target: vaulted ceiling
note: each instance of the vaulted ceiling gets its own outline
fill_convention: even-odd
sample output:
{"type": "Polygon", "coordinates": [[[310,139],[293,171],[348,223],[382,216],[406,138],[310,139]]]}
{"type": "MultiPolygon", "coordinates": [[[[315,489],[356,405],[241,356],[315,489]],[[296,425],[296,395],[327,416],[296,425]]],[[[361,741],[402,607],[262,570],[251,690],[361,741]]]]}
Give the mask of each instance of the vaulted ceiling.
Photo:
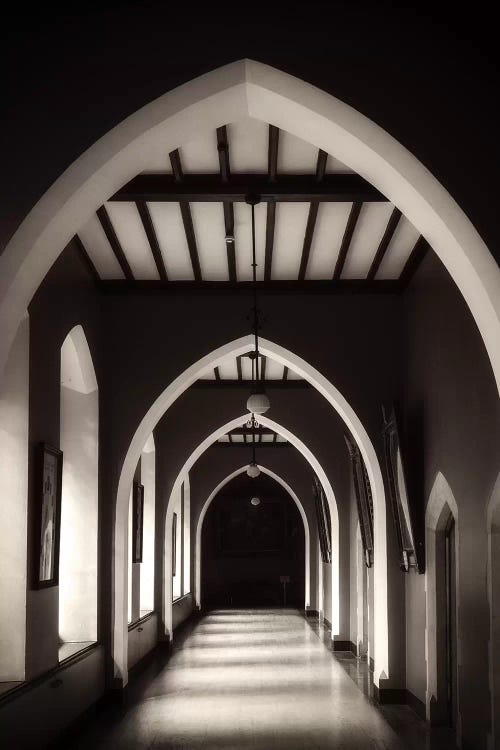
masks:
{"type": "Polygon", "coordinates": [[[105,282],[174,282],[243,284],[251,280],[251,208],[245,201],[247,194],[258,194],[262,200],[256,207],[257,278],[262,282],[348,285],[359,284],[382,287],[406,283],[428,247],[413,226],[385,197],[334,157],[284,131],[249,118],[218,129],[170,153],[156,171],[139,174],[102,206],[79,231],[76,240],[97,280],[105,282]]]}

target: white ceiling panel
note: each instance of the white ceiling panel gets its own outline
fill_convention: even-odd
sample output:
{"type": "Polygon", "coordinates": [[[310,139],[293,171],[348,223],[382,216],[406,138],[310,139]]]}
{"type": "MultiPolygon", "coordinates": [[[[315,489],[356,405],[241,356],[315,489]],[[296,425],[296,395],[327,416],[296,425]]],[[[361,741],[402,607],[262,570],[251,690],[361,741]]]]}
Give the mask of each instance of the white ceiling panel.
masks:
{"type": "Polygon", "coordinates": [[[264,443],[272,443],[274,438],[274,435],[270,434],[262,434],[261,437],[261,442],[264,443]]]}
{"type": "Polygon", "coordinates": [[[266,365],[266,379],[275,380],[281,380],[283,376],[283,365],[272,359],[267,358],[266,365]]]}
{"type": "Polygon", "coordinates": [[[197,243],[202,279],[206,281],[228,281],[229,275],[227,253],[225,238],[225,228],[222,204],[207,202],[191,203],[191,212],[197,243]]]}
{"type": "Polygon", "coordinates": [[[161,250],[169,281],[186,281],[193,280],[194,276],[179,204],[175,203],[155,203],[148,204],[152,220],[161,250]]]}
{"type": "Polygon", "coordinates": [[[252,362],[250,358],[244,355],[241,360],[242,376],[243,380],[252,380],[252,362]]]}
{"type": "Polygon", "coordinates": [[[307,142],[285,131],[281,130],[279,135],[278,158],[278,174],[297,173],[302,174],[315,173],[318,154],[318,148],[307,142]]]}
{"type": "Polygon", "coordinates": [[[212,369],[205,375],[200,378],[202,380],[212,380],[212,381],[216,380],[216,378],[214,370],[212,369]]]}
{"type": "Polygon", "coordinates": [[[112,202],[106,204],[106,209],[113,225],[117,237],[132,270],[133,275],[136,280],[159,280],[159,276],[149,242],[145,233],[143,225],[135,203],[131,202],[112,202]]]}
{"type": "Polygon", "coordinates": [[[240,434],[233,434],[232,437],[232,442],[237,443],[241,443],[245,442],[244,437],[244,435],[240,434]]]}
{"type": "Polygon", "coordinates": [[[326,167],[326,174],[339,173],[351,173],[354,171],[337,159],[331,155],[328,155],[326,167]]]}
{"type": "Polygon", "coordinates": [[[302,379],[300,375],[293,370],[289,368],[287,378],[289,380],[300,380],[302,379]]]}
{"type": "Polygon", "coordinates": [[[227,126],[230,160],[230,168],[232,173],[241,172],[251,173],[255,172],[262,173],[267,172],[268,164],[268,136],[269,126],[264,122],[250,118],[245,118],[227,126]]]}
{"type": "Polygon", "coordinates": [[[227,435],[223,435],[220,439],[219,437],[219,442],[225,443],[229,443],[229,436],[227,435]]]}
{"type": "Polygon", "coordinates": [[[366,277],[383,235],[394,207],[391,203],[386,202],[374,203],[363,204],[341,276],[342,279],[362,279],[366,277]]]}
{"type": "Polygon", "coordinates": [[[276,214],[275,231],[271,275],[272,280],[296,280],[298,276],[305,232],[309,210],[309,203],[281,203],[276,206],[276,214]]]}
{"type": "MultiPolygon", "coordinates": [[[[245,203],[235,203],[234,207],[236,262],[237,281],[248,281],[252,279],[252,246],[251,223],[251,207],[245,203]]],[[[265,203],[260,203],[255,208],[256,244],[257,279],[262,280],[264,276],[265,248],[266,222],[267,209],[265,203]]]]}
{"type": "Polygon", "coordinates": [[[322,203],[319,207],[315,229],[306,274],[306,280],[332,279],[346,225],[352,205],[351,203],[322,203]]]}
{"type": "Polygon", "coordinates": [[[184,173],[219,173],[219,162],[217,146],[217,135],[215,130],[207,130],[198,138],[183,145],[179,150],[182,168],[184,173]]]}
{"type": "Polygon", "coordinates": [[[237,367],[236,358],[224,360],[218,367],[221,379],[226,380],[234,380],[238,378],[237,371],[237,367]]]}
{"type": "Polygon", "coordinates": [[[419,233],[411,223],[403,215],[400,220],[382,261],[375,278],[379,280],[399,278],[415,244],[419,237],[419,233]]]}
{"type": "Polygon", "coordinates": [[[285,438],[282,435],[278,434],[277,437],[277,441],[275,441],[279,443],[283,443],[287,442],[285,438]]]}
{"type": "Polygon", "coordinates": [[[124,275],[104,232],[96,214],[93,214],[85,226],[81,228],[78,234],[101,279],[107,280],[112,279],[123,279],[124,275]]]}

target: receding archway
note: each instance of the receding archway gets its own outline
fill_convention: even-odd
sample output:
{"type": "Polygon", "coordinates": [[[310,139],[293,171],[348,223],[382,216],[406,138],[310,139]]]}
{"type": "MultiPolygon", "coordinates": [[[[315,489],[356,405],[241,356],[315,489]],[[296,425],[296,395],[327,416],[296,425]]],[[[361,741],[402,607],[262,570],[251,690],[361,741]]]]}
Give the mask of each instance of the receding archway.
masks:
{"type": "MultiPolygon", "coordinates": [[[[257,478],[248,477],[244,468],[224,484],[204,509],[204,517],[200,529],[201,544],[199,549],[200,577],[199,596],[202,610],[218,610],[226,607],[240,609],[267,607],[276,608],[282,607],[305,611],[306,535],[307,528],[297,495],[292,496],[283,481],[279,482],[263,470],[257,478]],[[289,577],[286,586],[281,578],[285,576],[289,577]]],[[[314,570],[314,562],[310,567],[314,570]]]]}
{"type": "MultiPolygon", "coordinates": [[[[339,527],[337,506],[333,490],[329,480],[324,470],[315,457],[303,442],[292,433],[265,416],[260,415],[259,420],[261,424],[284,436],[306,459],[320,480],[329,504],[332,526],[332,637],[338,633],[339,625],[339,527]]],[[[180,471],[173,485],[166,513],[163,582],[163,620],[168,633],[172,634],[172,606],[170,582],[171,578],[172,548],[172,532],[173,500],[178,494],[185,478],[194,464],[207,449],[223,435],[246,421],[248,415],[244,415],[218,428],[201,443],[197,446],[180,471]]]]}
{"type": "MultiPolygon", "coordinates": [[[[195,602],[198,607],[201,607],[201,539],[203,524],[208,508],[221,489],[235,478],[246,471],[247,466],[245,465],[236,470],[224,478],[212,491],[205,502],[200,512],[196,526],[195,549],[195,585],[194,590],[195,602]]],[[[301,516],[304,527],[305,541],[305,581],[304,602],[306,610],[310,605],[310,577],[311,573],[310,556],[310,533],[308,521],[303,507],[298,497],[289,484],[273,471],[260,464],[261,472],[273,478],[290,496],[295,503],[301,516]]]]}
{"type": "MultiPolygon", "coordinates": [[[[116,678],[126,682],[127,646],[126,637],[127,547],[125,533],[129,494],[135,468],[145,441],[157,423],[175,400],[191,385],[230,355],[237,356],[244,353],[253,347],[253,339],[250,334],[221,347],[203,357],[180,374],[163,392],[152,405],[142,420],[133,437],[124,461],[118,486],[114,536],[113,561],[113,651],[116,678]]],[[[386,506],[383,479],[375,450],[358,416],[340,392],[314,367],[297,355],[270,341],[262,339],[260,343],[261,353],[288,367],[310,383],[321,393],[342,418],[358,443],[366,465],[372,489],[374,506],[374,545],[375,549],[374,584],[377,592],[374,601],[374,680],[376,685],[389,676],[388,659],[387,571],[386,534],[386,506]]],[[[314,468],[328,495],[329,481],[313,455],[309,454],[308,460],[314,468]]],[[[338,599],[338,567],[332,571],[332,584],[335,588],[334,598],[338,599]]],[[[338,519],[332,491],[329,499],[333,525],[338,519]]],[[[284,437],[297,446],[297,439],[282,428],[278,429],[284,437]]],[[[215,436],[204,443],[197,457],[217,438],[215,436]]],[[[273,426],[272,422],[264,417],[260,421],[265,426],[273,426]]],[[[233,428],[227,424],[218,437],[233,428]]],[[[338,625],[336,618],[332,623],[332,629],[335,633],[338,625]]],[[[301,452],[307,457],[308,449],[302,444],[301,452]]],[[[192,465],[187,463],[184,470],[184,475],[192,465]]],[[[241,422],[242,418],[234,423],[234,428],[241,422]]]]}

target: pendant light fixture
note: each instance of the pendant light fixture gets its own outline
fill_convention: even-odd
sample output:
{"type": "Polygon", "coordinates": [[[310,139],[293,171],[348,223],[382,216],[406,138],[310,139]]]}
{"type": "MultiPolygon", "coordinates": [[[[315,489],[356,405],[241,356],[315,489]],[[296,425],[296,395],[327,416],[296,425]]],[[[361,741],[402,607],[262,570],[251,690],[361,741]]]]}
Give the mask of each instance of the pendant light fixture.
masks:
{"type": "Polygon", "coordinates": [[[264,385],[259,375],[259,343],[258,336],[261,325],[259,318],[259,313],[257,296],[256,255],[255,218],[255,207],[260,201],[260,197],[255,195],[248,195],[245,200],[251,207],[252,247],[252,268],[253,290],[253,329],[255,341],[255,350],[249,355],[252,359],[252,369],[253,383],[252,392],[247,401],[247,409],[252,415],[256,414],[261,415],[268,411],[270,407],[270,402],[265,390],[264,385]]]}
{"type": "Polygon", "coordinates": [[[254,414],[252,414],[250,419],[247,422],[247,427],[252,428],[252,459],[250,463],[247,467],[246,474],[251,478],[257,478],[260,474],[260,469],[256,461],[256,453],[255,446],[256,442],[255,437],[255,429],[259,426],[254,414]]]}

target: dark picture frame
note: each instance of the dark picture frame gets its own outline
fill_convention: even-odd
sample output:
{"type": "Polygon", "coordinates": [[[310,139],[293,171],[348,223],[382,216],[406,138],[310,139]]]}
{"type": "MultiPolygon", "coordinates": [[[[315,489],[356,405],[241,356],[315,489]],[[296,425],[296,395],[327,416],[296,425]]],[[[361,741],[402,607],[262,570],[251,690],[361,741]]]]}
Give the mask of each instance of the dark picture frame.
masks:
{"type": "Polygon", "coordinates": [[[397,404],[382,406],[383,420],[383,438],[385,465],[388,485],[400,556],[400,567],[406,573],[412,568],[421,573],[425,571],[424,546],[419,529],[418,514],[413,495],[408,481],[407,468],[401,430],[401,418],[397,404]]]}
{"type": "Polygon", "coordinates": [[[144,486],[137,482],[133,482],[133,497],[132,542],[132,563],[142,563],[143,555],[143,528],[144,506],[144,486]]]}
{"type": "Polygon", "coordinates": [[[315,504],[321,555],[323,563],[332,563],[331,521],[330,514],[327,500],[321,483],[318,477],[314,474],[313,479],[313,495],[315,500],[315,504]]]}
{"type": "Polygon", "coordinates": [[[356,499],[360,530],[361,537],[366,566],[369,568],[373,566],[374,545],[373,536],[373,501],[371,488],[365,463],[362,456],[358,445],[350,433],[346,432],[344,435],[350,459],[353,482],[356,499]]]}
{"type": "Polygon", "coordinates": [[[35,465],[35,495],[36,511],[33,580],[33,588],[39,589],[57,586],[59,582],[59,565],[62,481],[63,452],[43,442],[37,446],[35,465]]]}

